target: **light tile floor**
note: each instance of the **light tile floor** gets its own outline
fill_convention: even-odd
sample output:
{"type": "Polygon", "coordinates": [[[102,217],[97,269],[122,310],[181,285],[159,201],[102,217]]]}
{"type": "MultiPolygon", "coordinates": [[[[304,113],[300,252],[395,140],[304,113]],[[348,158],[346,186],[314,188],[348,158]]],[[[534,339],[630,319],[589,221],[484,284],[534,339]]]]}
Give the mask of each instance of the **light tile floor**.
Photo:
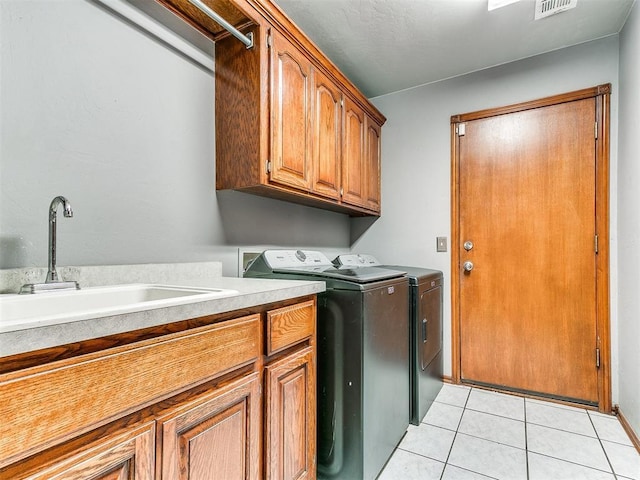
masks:
{"type": "Polygon", "coordinates": [[[420,426],[411,426],[381,474],[379,480],[581,480],[640,480],[640,455],[634,447],[616,417],[578,408],[461,386],[445,384],[420,426]]]}

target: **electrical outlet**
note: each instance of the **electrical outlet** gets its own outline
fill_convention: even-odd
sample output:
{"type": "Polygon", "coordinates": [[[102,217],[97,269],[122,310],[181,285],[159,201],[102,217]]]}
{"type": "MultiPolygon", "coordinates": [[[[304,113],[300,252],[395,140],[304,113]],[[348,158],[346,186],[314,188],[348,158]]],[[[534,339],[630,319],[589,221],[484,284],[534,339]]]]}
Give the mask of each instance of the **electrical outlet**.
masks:
{"type": "Polygon", "coordinates": [[[436,237],[436,251],[439,252],[447,252],[447,239],[446,235],[441,237],[436,237]]]}

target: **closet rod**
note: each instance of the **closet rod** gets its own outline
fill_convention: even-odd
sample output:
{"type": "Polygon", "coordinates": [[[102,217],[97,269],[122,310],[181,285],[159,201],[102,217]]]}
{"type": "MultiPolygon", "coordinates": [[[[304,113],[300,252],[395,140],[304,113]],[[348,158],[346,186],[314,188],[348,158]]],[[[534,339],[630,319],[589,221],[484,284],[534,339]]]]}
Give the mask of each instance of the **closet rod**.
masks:
{"type": "Polygon", "coordinates": [[[221,25],[225,29],[244,44],[248,50],[254,47],[253,39],[253,33],[249,32],[246,36],[238,30],[204,3],[200,0],[187,0],[192,4],[217,23],[221,25]]]}

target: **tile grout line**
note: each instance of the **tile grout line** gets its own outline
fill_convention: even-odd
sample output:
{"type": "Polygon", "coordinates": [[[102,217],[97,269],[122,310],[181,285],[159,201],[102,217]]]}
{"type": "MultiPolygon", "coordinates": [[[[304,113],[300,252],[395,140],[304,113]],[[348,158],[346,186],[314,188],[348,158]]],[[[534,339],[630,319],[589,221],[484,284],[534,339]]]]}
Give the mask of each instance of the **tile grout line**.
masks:
{"type": "Polygon", "coordinates": [[[616,478],[617,480],[618,476],[612,464],[608,454],[607,453],[606,449],[605,449],[597,429],[591,417],[587,411],[587,415],[592,426],[596,434],[596,436],[604,454],[613,476],[615,480],[616,478]]]}
{"type": "Polygon", "coordinates": [[[525,445],[526,475],[527,480],[529,480],[530,476],[529,463],[529,458],[528,437],[528,433],[527,410],[527,403],[526,398],[523,398],[524,422],[525,445]]]}
{"type": "Polygon", "coordinates": [[[462,408],[462,412],[460,418],[456,427],[449,451],[445,460],[443,470],[440,476],[440,480],[442,480],[445,471],[449,461],[450,456],[458,434],[459,427],[461,423],[471,392],[472,388],[469,388],[464,404],[462,408]]]}

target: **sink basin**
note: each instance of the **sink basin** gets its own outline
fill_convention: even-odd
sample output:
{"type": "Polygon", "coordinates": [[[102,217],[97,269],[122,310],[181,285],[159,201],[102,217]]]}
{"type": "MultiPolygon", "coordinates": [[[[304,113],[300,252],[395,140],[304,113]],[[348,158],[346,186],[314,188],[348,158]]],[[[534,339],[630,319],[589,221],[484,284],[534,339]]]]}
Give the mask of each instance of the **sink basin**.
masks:
{"type": "Polygon", "coordinates": [[[211,300],[237,294],[237,290],[223,289],[213,289],[147,284],[132,284],[104,287],[91,287],[80,290],[55,292],[29,295],[0,295],[0,332],[100,317],[211,300]]]}

